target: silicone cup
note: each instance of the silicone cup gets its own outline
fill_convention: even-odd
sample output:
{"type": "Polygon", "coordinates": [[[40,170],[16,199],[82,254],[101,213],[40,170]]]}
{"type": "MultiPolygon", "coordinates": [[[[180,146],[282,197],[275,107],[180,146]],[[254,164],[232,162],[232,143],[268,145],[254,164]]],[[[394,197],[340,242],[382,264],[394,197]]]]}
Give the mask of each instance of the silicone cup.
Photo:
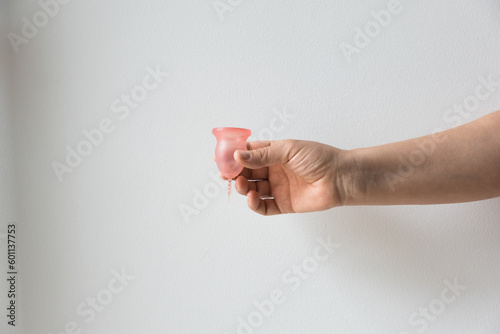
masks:
{"type": "Polygon", "coordinates": [[[234,152],[237,150],[247,150],[246,141],[251,134],[250,130],[242,128],[226,127],[221,127],[212,129],[212,132],[217,139],[217,143],[215,151],[215,160],[218,168],[223,177],[230,179],[236,178],[243,169],[243,166],[238,163],[234,160],[234,152]]]}

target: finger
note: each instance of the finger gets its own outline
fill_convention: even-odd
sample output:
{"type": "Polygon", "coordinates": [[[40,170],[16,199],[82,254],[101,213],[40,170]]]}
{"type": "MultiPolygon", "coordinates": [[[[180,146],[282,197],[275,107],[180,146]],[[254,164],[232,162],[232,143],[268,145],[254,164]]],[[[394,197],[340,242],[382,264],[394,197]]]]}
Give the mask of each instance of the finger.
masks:
{"type": "Polygon", "coordinates": [[[240,194],[246,196],[249,191],[252,190],[256,190],[256,187],[255,182],[249,182],[245,177],[241,176],[240,176],[236,179],[235,184],[236,191],[240,194]]]}
{"type": "Polygon", "coordinates": [[[240,176],[242,176],[248,179],[254,179],[253,172],[253,170],[247,168],[243,168],[243,169],[239,175],[240,176]]]}
{"type": "Polygon", "coordinates": [[[255,191],[249,191],[247,197],[247,204],[250,209],[262,215],[274,215],[282,213],[276,203],[274,199],[269,199],[261,200],[257,192],[255,191]]]}
{"type": "MultiPolygon", "coordinates": [[[[268,169],[266,168],[258,169],[254,169],[244,168],[242,172],[239,174],[250,180],[255,179],[267,179],[268,175],[268,169]]],[[[247,150],[250,150],[257,149],[265,147],[270,146],[273,141],[250,141],[252,142],[247,142],[247,150]]]]}
{"type": "Polygon", "coordinates": [[[235,181],[235,188],[238,193],[245,196],[252,190],[257,191],[261,199],[270,199],[275,198],[272,196],[270,184],[268,180],[253,182],[246,179],[245,177],[239,176],[235,181]]]}
{"type": "MultiPolygon", "coordinates": [[[[264,167],[259,169],[252,169],[244,168],[239,175],[243,176],[249,180],[262,179],[268,179],[268,168],[264,167]]],[[[250,150],[257,149],[269,146],[274,141],[253,141],[247,143],[247,149],[250,150]]],[[[222,179],[227,180],[221,173],[219,173],[222,179]]],[[[212,160],[216,161],[214,155],[212,160]]]]}
{"type": "Polygon", "coordinates": [[[255,184],[255,187],[257,192],[261,198],[261,199],[264,197],[272,197],[270,184],[268,180],[264,180],[264,181],[253,182],[249,182],[255,184]]]}
{"type": "Polygon", "coordinates": [[[248,180],[259,180],[268,179],[269,173],[269,167],[262,167],[264,168],[250,169],[252,171],[251,178],[248,180]]]}
{"type": "MultiPolygon", "coordinates": [[[[253,170],[252,169],[244,168],[242,171],[238,176],[242,176],[249,180],[253,181],[254,180],[263,180],[268,178],[268,169],[266,166],[265,168],[253,170]]],[[[220,171],[219,173],[220,177],[225,180],[228,180],[228,178],[224,176],[220,171]]]]}
{"type": "Polygon", "coordinates": [[[268,166],[263,168],[255,169],[244,168],[240,174],[240,175],[245,177],[249,180],[260,180],[267,179],[269,174],[269,170],[268,166]]]}
{"type": "Polygon", "coordinates": [[[266,167],[278,164],[284,164],[290,160],[290,145],[285,145],[286,141],[274,141],[268,146],[250,150],[248,151],[239,150],[235,151],[234,155],[234,159],[243,166],[247,168],[254,169],[266,167]]]}
{"type": "Polygon", "coordinates": [[[242,176],[238,176],[235,181],[235,188],[238,193],[242,195],[246,195],[248,192],[249,188],[249,184],[248,179],[242,176]]]}

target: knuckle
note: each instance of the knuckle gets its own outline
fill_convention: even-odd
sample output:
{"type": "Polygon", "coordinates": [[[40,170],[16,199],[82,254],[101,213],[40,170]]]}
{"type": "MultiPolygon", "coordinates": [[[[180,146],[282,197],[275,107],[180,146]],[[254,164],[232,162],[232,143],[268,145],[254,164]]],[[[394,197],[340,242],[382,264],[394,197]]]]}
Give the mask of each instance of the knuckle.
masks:
{"type": "Polygon", "coordinates": [[[281,154],[283,157],[283,163],[290,161],[292,158],[296,153],[297,149],[299,146],[299,142],[298,140],[290,139],[286,139],[288,140],[283,140],[281,150],[281,154]]]}
{"type": "Polygon", "coordinates": [[[269,157],[269,150],[266,148],[265,148],[257,151],[258,158],[262,161],[267,161],[269,157]]]}

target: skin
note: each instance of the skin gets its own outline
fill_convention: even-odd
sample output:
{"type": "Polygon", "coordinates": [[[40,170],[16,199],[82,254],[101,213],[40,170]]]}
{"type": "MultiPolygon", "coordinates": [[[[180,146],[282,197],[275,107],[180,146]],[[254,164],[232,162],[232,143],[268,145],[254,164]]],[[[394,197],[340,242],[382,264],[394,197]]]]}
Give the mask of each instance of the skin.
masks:
{"type": "Polygon", "coordinates": [[[500,110],[467,124],[436,134],[378,146],[348,150],[343,150],[317,142],[294,140],[260,141],[247,143],[248,151],[235,151],[234,158],[245,167],[236,180],[235,186],[238,193],[246,196],[249,208],[262,215],[319,211],[341,206],[370,205],[436,204],[476,201],[500,196],[500,110]],[[274,199],[260,199],[271,195],[274,199]]]}

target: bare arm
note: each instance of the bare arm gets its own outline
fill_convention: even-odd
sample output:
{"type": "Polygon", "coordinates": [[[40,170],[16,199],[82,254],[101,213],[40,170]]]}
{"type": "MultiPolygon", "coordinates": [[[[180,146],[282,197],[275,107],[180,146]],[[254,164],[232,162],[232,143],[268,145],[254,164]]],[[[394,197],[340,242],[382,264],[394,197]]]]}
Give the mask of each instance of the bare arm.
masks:
{"type": "Polygon", "coordinates": [[[349,150],[343,150],[317,142],[294,140],[284,140],[247,143],[249,151],[236,151],[234,158],[245,167],[236,180],[236,191],[248,197],[248,207],[261,214],[268,215],[285,213],[318,211],[345,205],[435,204],[474,201],[500,196],[500,110],[465,125],[432,135],[379,146],[349,150]]]}
{"type": "Polygon", "coordinates": [[[435,204],[474,201],[500,196],[500,110],[467,124],[436,134],[384,145],[345,151],[339,168],[337,181],[341,199],[341,205],[381,205],[404,204],[435,204]]]}

